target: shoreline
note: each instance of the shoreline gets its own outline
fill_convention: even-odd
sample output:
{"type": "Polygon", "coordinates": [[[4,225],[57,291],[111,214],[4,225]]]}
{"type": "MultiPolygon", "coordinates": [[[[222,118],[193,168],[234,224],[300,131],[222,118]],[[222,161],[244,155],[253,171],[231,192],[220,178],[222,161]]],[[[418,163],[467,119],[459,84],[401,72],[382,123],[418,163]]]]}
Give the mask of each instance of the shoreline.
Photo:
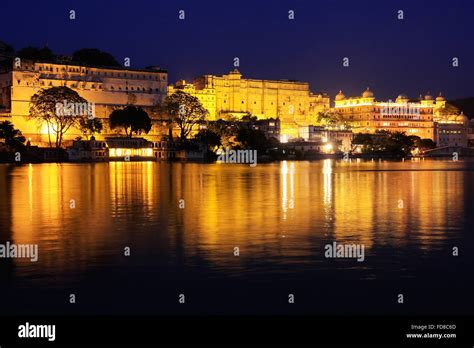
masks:
{"type": "MultiPolygon", "coordinates": [[[[390,162],[408,162],[430,160],[443,160],[453,162],[465,160],[474,159],[474,156],[460,156],[458,160],[453,160],[451,156],[434,156],[426,157],[416,156],[397,158],[398,157],[362,156],[356,156],[346,159],[342,156],[321,156],[315,157],[313,156],[309,158],[294,158],[276,159],[270,160],[266,159],[258,160],[256,165],[276,163],[288,161],[293,162],[316,162],[330,159],[338,161],[349,162],[353,161],[374,162],[379,162],[383,161],[390,162]]],[[[87,164],[106,163],[127,162],[136,163],[140,162],[153,163],[178,163],[201,164],[232,164],[249,165],[249,163],[231,163],[220,161],[179,160],[174,160],[170,161],[150,159],[132,159],[128,160],[114,160],[92,161],[70,161],[66,160],[60,161],[4,161],[0,160],[0,165],[5,164],[15,165],[40,164],[87,164]]]]}

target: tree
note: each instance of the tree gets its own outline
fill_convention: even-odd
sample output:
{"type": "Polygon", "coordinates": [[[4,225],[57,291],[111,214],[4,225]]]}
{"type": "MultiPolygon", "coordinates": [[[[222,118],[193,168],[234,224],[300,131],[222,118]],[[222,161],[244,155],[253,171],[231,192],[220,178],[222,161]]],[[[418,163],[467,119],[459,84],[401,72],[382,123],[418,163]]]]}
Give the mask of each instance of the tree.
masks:
{"type": "Polygon", "coordinates": [[[322,111],[324,112],[319,112],[317,118],[317,123],[326,126],[336,126],[342,123],[342,119],[340,115],[338,113],[327,111],[322,111]]]}
{"type": "Polygon", "coordinates": [[[30,102],[29,117],[37,121],[40,126],[47,125],[48,136],[50,147],[52,147],[51,136],[51,132],[55,134],[55,144],[56,148],[60,148],[65,134],[71,127],[77,124],[84,115],[79,109],[87,108],[88,103],[84,98],[80,97],[78,93],[67,87],[62,86],[60,87],[53,87],[48,89],[44,89],[33,95],[30,102]]]}
{"type": "Polygon", "coordinates": [[[100,134],[103,128],[103,125],[100,119],[95,118],[91,119],[87,118],[81,118],[79,121],[79,128],[84,135],[85,135],[88,140],[89,136],[93,136],[95,134],[100,134]]]}
{"type": "Polygon", "coordinates": [[[249,128],[243,127],[238,130],[237,135],[237,139],[245,148],[259,151],[260,152],[265,152],[269,146],[269,145],[264,133],[260,130],[256,130],[249,128]]]}
{"type": "Polygon", "coordinates": [[[252,115],[252,114],[248,112],[243,116],[241,117],[241,121],[244,122],[253,122],[257,121],[257,117],[252,115]]]}
{"type": "Polygon", "coordinates": [[[352,143],[357,145],[361,145],[368,146],[372,145],[373,143],[372,135],[367,133],[356,133],[354,135],[352,143]]]}
{"type": "Polygon", "coordinates": [[[94,48],[85,48],[75,51],[73,54],[72,61],[86,65],[100,66],[117,67],[121,66],[117,61],[110,53],[104,52],[94,48]]]}
{"type": "Polygon", "coordinates": [[[196,124],[203,122],[208,112],[201,104],[197,98],[182,91],[178,91],[166,97],[164,104],[164,108],[170,119],[170,121],[176,124],[180,130],[180,140],[184,142],[196,124]]]}
{"type": "Polygon", "coordinates": [[[14,52],[15,54],[14,48],[10,45],[4,42],[0,41],[0,61],[12,58],[14,57],[14,52]]]}
{"type": "Polygon", "coordinates": [[[228,121],[221,119],[217,120],[208,122],[207,129],[217,134],[220,138],[221,143],[224,148],[233,147],[237,145],[235,137],[240,126],[240,121],[228,121]]]}
{"type": "Polygon", "coordinates": [[[202,143],[207,145],[207,147],[211,149],[220,147],[221,145],[221,140],[219,135],[211,130],[207,129],[203,130],[200,130],[195,137],[198,141],[202,143]]]}
{"type": "Polygon", "coordinates": [[[152,124],[150,118],[147,113],[140,107],[133,106],[129,105],[122,109],[118,109],[113,111],[110,115],[109,122],[110,129],[122,128],[125,130],[125,134],[129,137],[134,133],[138,135],[145,131],[146,135],[151,129],[152,124]]]}
{"type": "Polygon", "coordinates": [[[415,146],[419,148],[421,150],[426,150],[435,148],[436,146],[435,142],[431,139],[422,139],[418,138],[415,142],[415,146]]]}
{"type": "Polygon", "coordinates": [[[389,137],[385,147],[385,150],[389,153],[400,156],[406,156],[410,154],[414,146],[414,138],[406,135],[404,132],[392,132],[389,137]]]}
{"type": "Polygon", "coordinates": [[[42,61],[51,62],[55,60],[55,57],[52,51],[47,47],[39,48],[31,47],[27,47],[18,51],[16,55],[20,58],[23,59],[28,59],[42,61]]]}
{"type": "Polygon", "coordinates": [[[0,139],[4,139],[5,144],[9,147],[15,150],[24,146],[25,138],[22,134],[20,130],[14,128],[13,124],[9,121],[0,122],[0,139]]]}

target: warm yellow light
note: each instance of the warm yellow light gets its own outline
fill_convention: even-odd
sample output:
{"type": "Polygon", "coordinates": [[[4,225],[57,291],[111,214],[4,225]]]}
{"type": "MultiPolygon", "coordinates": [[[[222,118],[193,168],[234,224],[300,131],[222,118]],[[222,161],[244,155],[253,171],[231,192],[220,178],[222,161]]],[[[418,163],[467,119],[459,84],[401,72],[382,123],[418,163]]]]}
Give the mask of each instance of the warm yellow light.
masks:
{"type": "Polygon", "coordinates": [[[280,142],[283,143],[287,143],[289,138],[289,135],[287,134],[281,134],[280,137],[280,142]]]}
{"type": "Polygon", "coordinates": [[[140,148],[136,149],[122,148],[110,148],[109,151],[109,157],[116,157],[133,156],[152,157],[153,155],[153,149],[151,148],[140,148]]]}
{"type": "Polygon", "coordinates": [[[41,127],[40,132],[43,135],[48,135],[48,127],[49,129],[49,134],[54,137],[55,133],[50,125],[49,127],[47,123],[43,123],[41,127]]]}
{"type": "Polygon", "coordinates": [[[329,144],[324,145],[324,147],[323,148],[325,153],[330,153],[333,149],[333,145],[329,143],[329,144]]]}

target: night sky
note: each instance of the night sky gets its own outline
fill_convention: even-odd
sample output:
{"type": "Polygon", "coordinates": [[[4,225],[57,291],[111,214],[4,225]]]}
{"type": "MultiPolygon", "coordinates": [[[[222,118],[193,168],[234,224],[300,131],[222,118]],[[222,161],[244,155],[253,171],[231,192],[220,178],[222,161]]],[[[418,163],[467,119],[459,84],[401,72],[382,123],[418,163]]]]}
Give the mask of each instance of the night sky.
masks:
{"type": "Polygon", "coordinates": [[[180,78],[188,80],[203,74],[225,74],[233,68],[233,57],[240,57],[240,70],[245,77],[264,79],[292,79],[310,82],[313,92],[326,92],[332,97],[342,88],[346,96],[358,95],[369,85],[378,99],[394,99],[400,92],[414,98],[429,91],[435,96],[441,91],[449,99],[474,96],[473,80],[474,74],[474,0],[424,1],[309,1],[222,1],[97,0],[23,1],[0,0],[1,25],[0,39],[19,49],[26,46],[42,46],[46,43],[57,54],[70,54],[78,48],[97,48],[110,52],[123,64],[124,57],[130,57],[132,66],[138,68],[155,64],[169,71],[169,81],[173,83],[180,78]],[[342,65],[343,56],[350,58],[350,66],[346,69],[342,65]],[[397,20],[397,10],[404,10],[405,20],[397,20]],[[459,57],[459,68],[452,67],[452,57],[459,57]],[[178,12],[185,9],[186,20],[178,20],[178,12]],[[69,20],[69,10],[76,10],[76,20],[69,20]],[[288,20],[288,10],[295,10],[295,20],[288,20]]]}

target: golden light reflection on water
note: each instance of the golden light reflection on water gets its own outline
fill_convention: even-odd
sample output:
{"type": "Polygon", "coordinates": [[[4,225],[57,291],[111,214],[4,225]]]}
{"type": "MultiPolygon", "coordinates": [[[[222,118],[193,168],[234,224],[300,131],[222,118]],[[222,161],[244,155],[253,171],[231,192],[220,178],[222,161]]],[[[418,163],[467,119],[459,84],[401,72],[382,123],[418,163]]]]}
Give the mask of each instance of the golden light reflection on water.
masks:
{"type": "Polygon", "coordinates": [[[367,254],[376,245],[401,249],[409,246],[427,251],[440,247],[463,228],[465,172],[451,169],[462,168],[462,163],[425,161],[403,163],[325,160],[314,162],[284,162],[273,164],[260,164],[256,167],[229,164],[137,163],[118,162],[110,164],[1,166],[2,238],[20,243],[40,243],[40,262],[22,266],[17,272],[40,273],[74,272],[117,262],[124,245],[132,244],[140,254],[164,254],[173,262],[182,262],[191,267],[197,257],[216,269],[241,270],[246,268],[246,260],[259,260],[281,265],[295,263],[308,266],[319,255],[322,259],[324,244],[335,241],[365,244],[367,254]],[[238,259],[231,256],[236,245],[244,256],[238,259]],[[75,201],[75,208],[70,207],[71,200],[75,201]],[[398,208],[401,199],[404,208],[398,208]]]}

